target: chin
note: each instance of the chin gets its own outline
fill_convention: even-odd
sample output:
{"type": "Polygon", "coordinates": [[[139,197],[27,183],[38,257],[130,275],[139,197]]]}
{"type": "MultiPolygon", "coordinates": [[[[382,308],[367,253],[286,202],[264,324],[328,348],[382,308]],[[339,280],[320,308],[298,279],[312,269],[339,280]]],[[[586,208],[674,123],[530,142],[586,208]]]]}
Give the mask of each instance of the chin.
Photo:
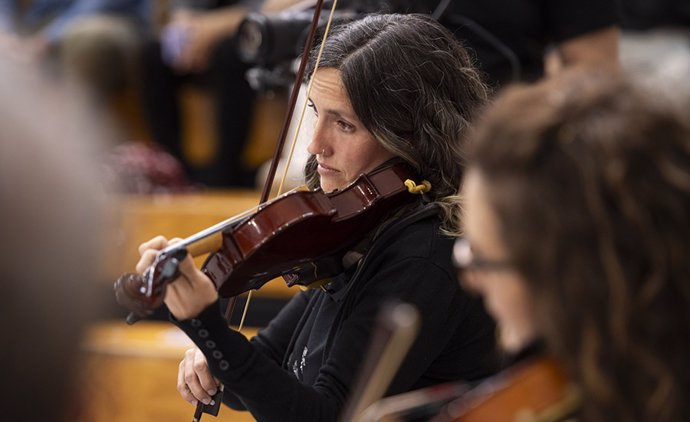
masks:
{"type": "Polygon", "coordinates": [[[340,189],[340,187],[333,183],[329,183],[329,182],[324,183],[323,179],[322,178],[320,185],[321,188],[323,192],[328,193],[332,192],[338,189],[340,189]]]}

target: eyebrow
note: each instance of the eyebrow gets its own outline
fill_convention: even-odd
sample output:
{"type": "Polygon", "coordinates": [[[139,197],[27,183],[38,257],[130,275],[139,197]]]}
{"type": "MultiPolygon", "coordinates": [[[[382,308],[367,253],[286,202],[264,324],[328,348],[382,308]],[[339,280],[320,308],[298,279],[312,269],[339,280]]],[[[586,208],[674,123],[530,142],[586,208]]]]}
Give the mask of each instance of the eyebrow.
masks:
{"type": "MultiPolygon", "coordinates": [[[[336,110],[332,109],[327,109],[322,112],[324,112],[329,115],[332,116],[346,120],[350,122],[353,122],[353,117],[351,117],[347,116],[336,110]]],[[[317,112],[319,112],[315,104],[311,98],[308,98],[308,104],[312,104],[311,105],[317,112]]]]}

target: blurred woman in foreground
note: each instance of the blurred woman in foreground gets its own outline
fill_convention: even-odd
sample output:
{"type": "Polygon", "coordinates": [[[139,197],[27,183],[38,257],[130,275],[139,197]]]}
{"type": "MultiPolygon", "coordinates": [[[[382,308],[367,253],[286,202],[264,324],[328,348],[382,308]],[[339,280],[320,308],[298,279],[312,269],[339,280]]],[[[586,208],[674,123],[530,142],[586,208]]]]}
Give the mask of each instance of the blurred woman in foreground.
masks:
{"type": "Polygon", "coordinates": [[[490,313],[497,319],[502,345],[519,361],[529,355],[554,356],[581,393],[579,407],[548,420],[564,420],[574,415],[584,421],[690,421],[690,367],[686,364],[690,349],[684,341],[690,334],[690,130],[674,111],[623,81],[612,81],[599,75],[572,75],[530,87],[513,88],[501,95],[476,132],[470,153],[470,165],[464,182],[465,238],[456,244],[455,259],[463,270],[462,281],[480,292],[490,313]]]}

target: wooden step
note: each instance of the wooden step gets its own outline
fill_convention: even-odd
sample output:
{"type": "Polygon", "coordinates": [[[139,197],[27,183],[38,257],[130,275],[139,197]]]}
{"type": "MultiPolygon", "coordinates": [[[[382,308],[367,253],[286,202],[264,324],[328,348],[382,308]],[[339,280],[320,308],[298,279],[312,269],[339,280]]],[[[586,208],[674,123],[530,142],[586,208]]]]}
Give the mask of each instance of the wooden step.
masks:
{"type": "MultiPolygon", "coordinates": [[[[105,321],[92,326],[88,332],[83,347],[83,357],[80,366],[83,370],[81,386],[80,422],[150,422],[154,421],[181,422],[191,422],[195,407],[183,400],[176,389],[178,367],[187,349],[194,346],[181,330],[167,322],[141,321],[131,327],[120,321],[105,321]]],[[[254,420],[248,412],[237,412],[223,405],[217,418],[206,415],[202,420],[221,422],[242,422],[254,420]]],[[[256,329],[249,329],[244,332],[249,337],[255,335],[256,329]]]]}

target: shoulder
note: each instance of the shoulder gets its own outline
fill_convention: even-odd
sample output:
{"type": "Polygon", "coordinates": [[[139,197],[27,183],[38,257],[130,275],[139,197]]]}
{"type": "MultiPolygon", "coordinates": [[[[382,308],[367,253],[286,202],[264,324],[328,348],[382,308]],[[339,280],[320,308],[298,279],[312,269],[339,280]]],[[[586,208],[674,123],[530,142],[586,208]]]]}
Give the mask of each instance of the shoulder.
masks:
{"type": "Polygon", "coordinates": [[[362,289],[390,289],[400,291],[408,289],[417,290],[420,284],[424,284],[425,288],[440,289],[449,293],[457,289],[456,273],[451,263],[452,238],[442,235],[440,229],[440,218],[435,208],[429,207],[399,216],[377,235],[355,274],[354,280],[362,289]]]}
{"type": "Polygon", "coordinates": [[[427,322],[439,321],[451,331],[460,326],[492,327],[490,320],[485,315],[479,301],[473,296],[466,293],[458,283],[457,271],[452,264],[451,256],[454,239],[440,233],[440,216],[436,214],[413,221],[391,226],[375,240],[350,283],[347,305],[353,309],[357,307],[377,308],[384,299],[393,298],[414,305],[427,322]]]}
{"type": "Polygon", "coordinates": [[[404,259],[415,259],[428,260],[448,268],[450,261],[450,255],[454,239],[441,233],[441,219],[437,207],[431,206],[405,214],[394,221],[376,237],[370,250],[388,261],[396,261],[404,259]]]}

